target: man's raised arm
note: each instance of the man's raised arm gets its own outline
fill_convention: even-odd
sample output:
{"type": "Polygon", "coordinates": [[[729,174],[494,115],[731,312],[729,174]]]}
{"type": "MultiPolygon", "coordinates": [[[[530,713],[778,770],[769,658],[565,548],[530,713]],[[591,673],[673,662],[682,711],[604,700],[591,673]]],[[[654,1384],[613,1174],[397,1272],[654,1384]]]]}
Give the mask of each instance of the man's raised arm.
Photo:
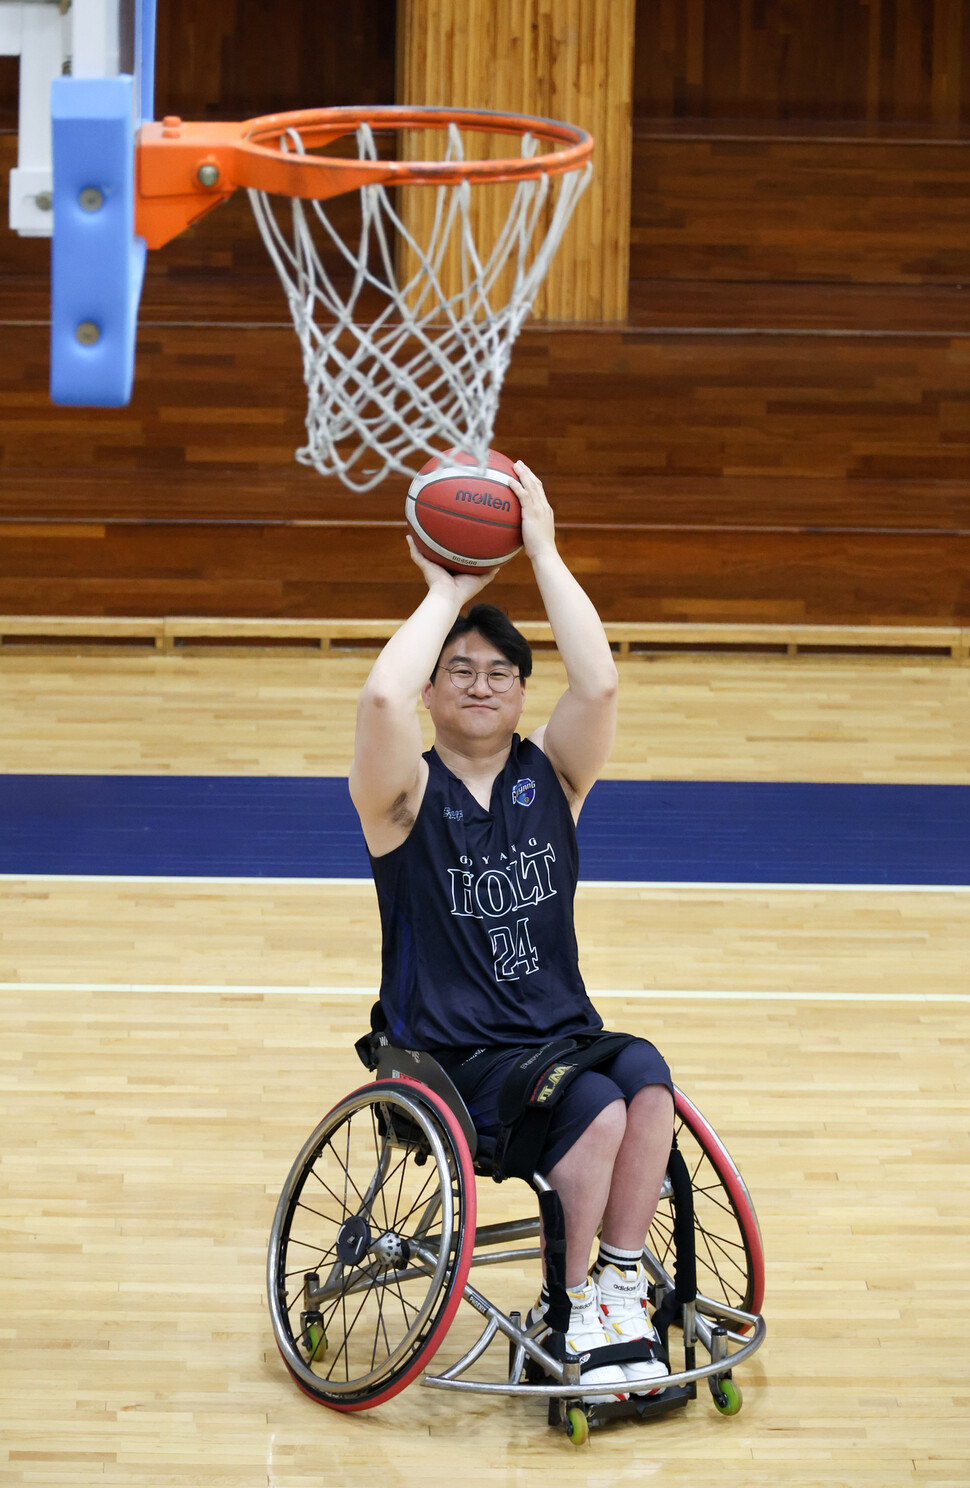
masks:
{"type": "Polygon", "coordinates": [[[349,776],[350,793],[361,820],[367,846],[376,856],[391,850],[407,836],[425,781],[421,731],[417,708],[422,689],[436,663],[441,647],[462,606],[482,589],[494,575],[494,570],[472,575],[453,575],[424,558],[408,537],[411,556],[424,575],[429,590],[418,607],[382,649],[364,685],[358,702],[354,757],[349,776]]]}
{"type": "Polygon", "coordinates": [[[555,545],[554,516],[539,479],[521,462],[516,463],[522,507],[523,540],[567,675],[568,689],[558,701],[547,724],[531,736],[547,755],[565,785],[575,814],[609,758],[615,736],[618,675],[610,647],[595,607],[560,556],[555,545]]]}

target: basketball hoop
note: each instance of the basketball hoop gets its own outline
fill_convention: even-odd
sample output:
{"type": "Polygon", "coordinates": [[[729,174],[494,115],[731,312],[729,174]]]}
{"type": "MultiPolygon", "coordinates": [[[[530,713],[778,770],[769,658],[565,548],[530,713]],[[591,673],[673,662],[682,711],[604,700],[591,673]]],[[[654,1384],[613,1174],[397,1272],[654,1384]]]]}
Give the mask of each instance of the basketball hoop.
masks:
{"type": "Polygon", "coordinates": [[[307,443],[296,459],[360,492],[372,488],[391,471],[406,475],[445,446],[460,448],[483,468],[511,350],[591,172],[592,138],[579,128],[541,118],[466,110],[388,106],[377,108],[339,108],[269,116],[234,125],[192,125],[173,119],[143,129],[139,205],[150,247],[170,236],[241,184],[247,187],[258,226],[283,285],[302,350],[307,393],[307,443]],[[388,130],[404,136],[398,154],[409,155],[429,137],[440,153],[437,159],[382,158],[376,136],[388,130]],[[505,136],[517,136],[519,153],[494,159],[466,158],[469,135],[491,147],[505,136]],[[356,144],[356,158],[318,152],[340,140],[356,144]],[[291,225],[285,231],[272,196],[290,199],[291,225]]]}
{"type": "MultiPolygon", "coordinates": [[[[511,350],[589,176],[592,141],[584,132],[552,121],[468,111],[387,107],[373,110],[336,109],[271,121],[281,165],[293,167],[290,232],[284,230],[267,190],[249,189],[254,215],[284,289],[302,350],[307,394],[307,442],[296,459],[358,491],[368,491],[392,471],[403,475],[445,446],[461,448],[484,467],[511,350]],[[354,133],[358,159],[341,162],[357,177],[359,235],[354,242],[330,210],[308,192],[307,167],[320,158],[307,155],[314,144],[354,133]],[[381,160],[374,132],[385,130],[430,130],[443,146],[439,160],[381,160]],[[519,137],[519,156],[492,160],[466,159],[465,138],[470,131],[519,137]],[[495,187],[510,182],[498,213],[471,187],[495,187]],[[432,201],[417,203],[406,187],[433,187],[432,201]],[[539,155],[540,140],[564,146],[539,155]]],[[[266,143],[266,133],[257,126],[250,137],[266,143]]]]}

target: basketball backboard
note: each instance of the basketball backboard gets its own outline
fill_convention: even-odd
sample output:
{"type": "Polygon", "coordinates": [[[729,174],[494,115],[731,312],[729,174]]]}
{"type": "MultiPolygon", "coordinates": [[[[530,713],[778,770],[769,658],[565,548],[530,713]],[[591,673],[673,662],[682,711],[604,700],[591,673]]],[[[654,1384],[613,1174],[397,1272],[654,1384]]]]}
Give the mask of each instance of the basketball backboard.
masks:
{"type": "Polygon", "coordinates": [[[20,57],[18,161],[10,176],[10,228],[24,236],[51,237],[51,397],[57,403],[115,407],[128,402],[133,378],[135,333],[146,246],[134,233],[135,139],[141,123],[153,118],[155,0],[0,0],[0,53],[20,57]]]}

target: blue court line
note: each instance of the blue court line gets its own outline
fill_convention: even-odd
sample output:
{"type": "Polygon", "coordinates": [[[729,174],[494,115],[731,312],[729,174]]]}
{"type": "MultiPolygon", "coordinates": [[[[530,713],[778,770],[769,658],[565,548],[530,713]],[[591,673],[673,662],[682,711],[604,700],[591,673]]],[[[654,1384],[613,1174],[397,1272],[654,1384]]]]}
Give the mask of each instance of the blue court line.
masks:
{"type": "MultiPolygon", "coordinates": [[[[593,788],[579,828],[582,879],[591,881],[952,886],[970,885],[970,787],[780,783],[604,781],[593,788]]],[[[344,778],[43,775],[0,775],[0,873],[17,874],[288,878],[365,878],[370,876],[360,831],[344,778]]]]}

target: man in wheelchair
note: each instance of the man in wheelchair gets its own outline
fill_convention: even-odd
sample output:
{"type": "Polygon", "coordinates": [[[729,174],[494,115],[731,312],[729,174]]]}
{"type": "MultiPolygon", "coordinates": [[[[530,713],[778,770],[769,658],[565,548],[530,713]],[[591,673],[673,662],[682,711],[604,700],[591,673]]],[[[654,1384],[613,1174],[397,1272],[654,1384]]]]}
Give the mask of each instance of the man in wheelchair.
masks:
{"type": "Polygon", "coordinates": [[[574,823],[614,743],[618,677],[596,610],[556,550],[553,512],[537,477],[518,462],[523,540],[566,672],[568,686],[546,723],[524,739],[516,733],[532,663],[529,645],[498,608],[480,602],[464,617],[460,611],[496,573],[454,575],[410,549],[428,587],[422,602],[380,653],[360,695],[350,791],[359,814],[377,890],[383,933],[381,1007],[393,1044],[430,1052],[449,1074],[470,1112],[483,1145],[504,1173],[543,1174],[561,1204],[564,1247],[546,1224],[546,1275],[529,1323],[564,1335],[566,1357],[580,1361],[584,1381],[616,1385],[616,1397],[651,1392],[667,1373],[648,1311],[642,1247],[663,1183],[673,1130],[672,1082],[666,1063],[651,1043],[626,1035],[605,1033],[580,976],[572,910],[579,867],[574,823]],[[435,726],[435,747],[423,754],[418,702],[425,704],[435,726]],[[589,1272],[592,1244],[601,1226],[598,1254],[589,1272]]]}

